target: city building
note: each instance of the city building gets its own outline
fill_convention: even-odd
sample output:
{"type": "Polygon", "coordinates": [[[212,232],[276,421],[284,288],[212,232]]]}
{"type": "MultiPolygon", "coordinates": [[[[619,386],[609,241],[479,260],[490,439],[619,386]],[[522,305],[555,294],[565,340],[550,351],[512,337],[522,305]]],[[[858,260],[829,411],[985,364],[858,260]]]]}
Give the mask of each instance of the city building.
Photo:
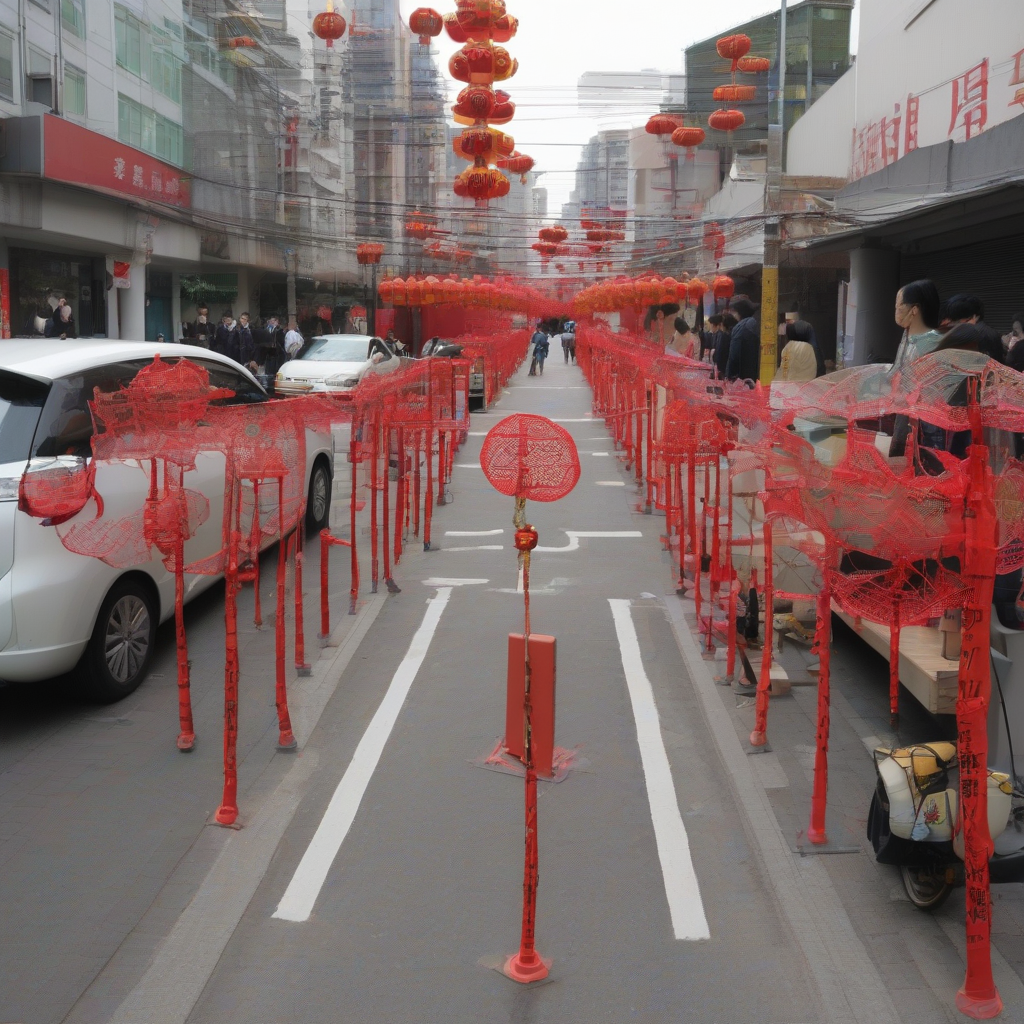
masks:
{"type": "Polygon", "coordinates": [[[962,8],[943,2],[915,4],[896,20],[886,0],[862,0],[858,60],[838,84],[817,102],[791,132],[787,168],[791,174],[836,176],[844,186],[835,195],[827,217],[794,223],[789,248],[815,261],[837,255],[850,259],[849,285],[836,297],[843,310],[841,332],[847,362],[885,361],[893,356],[901,333],[893,320],[894,299],[900,284],[921,278],[934,279],[943,298],[959,292],[976,293],[985,303],[987,322],[1004,334],[1023,305],[1021,290],[1024,268],[1019,239],[1024,220],[1024,116],[1024,23],[1015,0],[991,0],[983,17],[964,17],[962,8]]]}

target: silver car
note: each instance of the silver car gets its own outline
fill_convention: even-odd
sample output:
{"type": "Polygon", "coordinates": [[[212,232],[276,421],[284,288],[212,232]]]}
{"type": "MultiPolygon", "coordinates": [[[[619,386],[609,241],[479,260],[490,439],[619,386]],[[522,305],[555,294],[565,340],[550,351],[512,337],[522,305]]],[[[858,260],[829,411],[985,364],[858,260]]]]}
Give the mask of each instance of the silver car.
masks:
{"type": "MultiPolygon", "coordinates": [[[[57,525],[24,511],[27,475],[60,467],[88,467],[93,429],[89,406],[96,387],[108,392],[127,385],[158,353],[166,360],[185,357],[207,368],[213,385],[235,393],[217,401],[228,405],[267,402],[268,396],[248,371],[226,357],[193,346],[112,341],[20,339],[0,342],[0,681],[33,682],[79,668],[84,687],[95,700],[114,701],[132,692],[142,682],[151,661],[157,624],[174,614],[174,578],[154,551],[152,561],[125,569],[114,568],[95,557],[74,553],[63,546],[57,525]]],[[[220,551],[224,500],[225,457],[218,452],[199,452],[194,470],[185,473],[185,485],[209,500],[209,517],[186,544],[186,562],[195,563],[220,551]]],[[[95,489],[104,498],[103,518],[112,521],[135,514],[143,507],[148,487],[147,467],[128,461],[97,463],[95,489]]],[[[327,524],[332,486],[333,450],[330,435],[307,430],[302,484],[306,488],[308,526],[316,531],[327,524]]],[[[216,576],[185,575],[186,601],[211,585],[216,576]]],[[[100,511],[92,498],[67,524],[92,520],[100,511]]]]}
{"type": "Polygon", "coordinates": [[[362,373],[367,370],[374,355],[380,353],[385,359],[379,366],[383,369],[397,369],[401,364],[382,339],[355,334],[331,334],[313,338],[308,348],[297,357],[282,365],[275,378],[275,393],[284,396],[299,395],[314,392],[347,391],[355,387],[362,373]]]}

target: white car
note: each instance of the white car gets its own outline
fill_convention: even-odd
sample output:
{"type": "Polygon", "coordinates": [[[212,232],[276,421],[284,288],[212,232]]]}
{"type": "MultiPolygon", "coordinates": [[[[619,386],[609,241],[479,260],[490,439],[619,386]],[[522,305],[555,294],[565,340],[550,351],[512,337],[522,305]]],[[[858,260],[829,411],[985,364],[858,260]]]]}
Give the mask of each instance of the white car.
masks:
{"type": "Polygon", "coordinates": [[[383,339],[355,334],[332,334],[313,338],[309,347],[301,356],[282,365],[275,378],[275,393],[286,396],[313,392],[344,391],[355,387],[362,372],[367,369],[376,353],[383,354],[385,361],[379,365],[381,369],[397,369],[402,363],[389,351],[383,339]]]}
{"type": "MultiPolygon", "coordinates": [[[[119,570],[90,555],[76,554],[64,546],[58,531],[95,519],[99,511],[94,499],[60,527],[22,510],[30,489],[22,486],[23,477],[58,466],[88,466],[93,426],[88,404],[97,387],[105,393],[126,385],[158,354],[167,361],[185,357],[207,368],[212,386],[233,390],[234,396],[217,399],[219,405],[244,405],[270,400],[250,373],[228,358],[198,347],[158,343],[78,340],[0,340],[0,681],[33,682],[78,668],[85,689],[94,699],[109,703],[130,693],[142,682],[152,658],[157,624],[174,614],[174,579],[155,550],[151,561],[119,570]]],[[[185,473],[184,484],[209,500],[209,516],[185,545],[187,563],[215,556],[222,546],[225,464],[222,452],[199,452],[194,470],[185,473]]],[[[94,490],[102,496],[105,521],[134,516],[143,508],[149,485],[148,463],[97,462],[94,490]]],[[[307,496],[307,523],[312,532],[328,524],[334,454],[329,433],[307,430],[303,485],[307,496]]],[[[187,574],[186,601],[213,583],[216,576],[187,574]]],[[[261,492],[261,508],[273,487],[261,492]]]]}

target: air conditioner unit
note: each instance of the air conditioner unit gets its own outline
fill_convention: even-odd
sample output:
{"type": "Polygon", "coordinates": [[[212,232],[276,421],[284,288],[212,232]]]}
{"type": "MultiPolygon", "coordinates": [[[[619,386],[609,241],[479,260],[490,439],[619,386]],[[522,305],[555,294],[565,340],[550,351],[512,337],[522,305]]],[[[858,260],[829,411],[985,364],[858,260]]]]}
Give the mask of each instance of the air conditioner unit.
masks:
{"type": "Polygon", "coordinates": [[[31,102],[38,103],[53,111],[54,105],[54,80],[51,73],[37,73],[27,74],[27,94],[26,99],[31,102]]]}

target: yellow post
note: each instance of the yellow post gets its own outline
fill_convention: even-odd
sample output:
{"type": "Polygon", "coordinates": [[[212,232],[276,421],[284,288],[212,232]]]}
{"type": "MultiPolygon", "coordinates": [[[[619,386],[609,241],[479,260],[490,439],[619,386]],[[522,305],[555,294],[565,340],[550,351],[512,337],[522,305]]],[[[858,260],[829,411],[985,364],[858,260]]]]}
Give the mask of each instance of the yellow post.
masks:
{"type": "Polygon", "coordinates": [[[761,338],[760,379],[765,386],[770,384],[775,376],[777,365],[778,323],[778,297],[779,271],[778,266],[763,266],[761,308],[760,312],[761,338]]]}

